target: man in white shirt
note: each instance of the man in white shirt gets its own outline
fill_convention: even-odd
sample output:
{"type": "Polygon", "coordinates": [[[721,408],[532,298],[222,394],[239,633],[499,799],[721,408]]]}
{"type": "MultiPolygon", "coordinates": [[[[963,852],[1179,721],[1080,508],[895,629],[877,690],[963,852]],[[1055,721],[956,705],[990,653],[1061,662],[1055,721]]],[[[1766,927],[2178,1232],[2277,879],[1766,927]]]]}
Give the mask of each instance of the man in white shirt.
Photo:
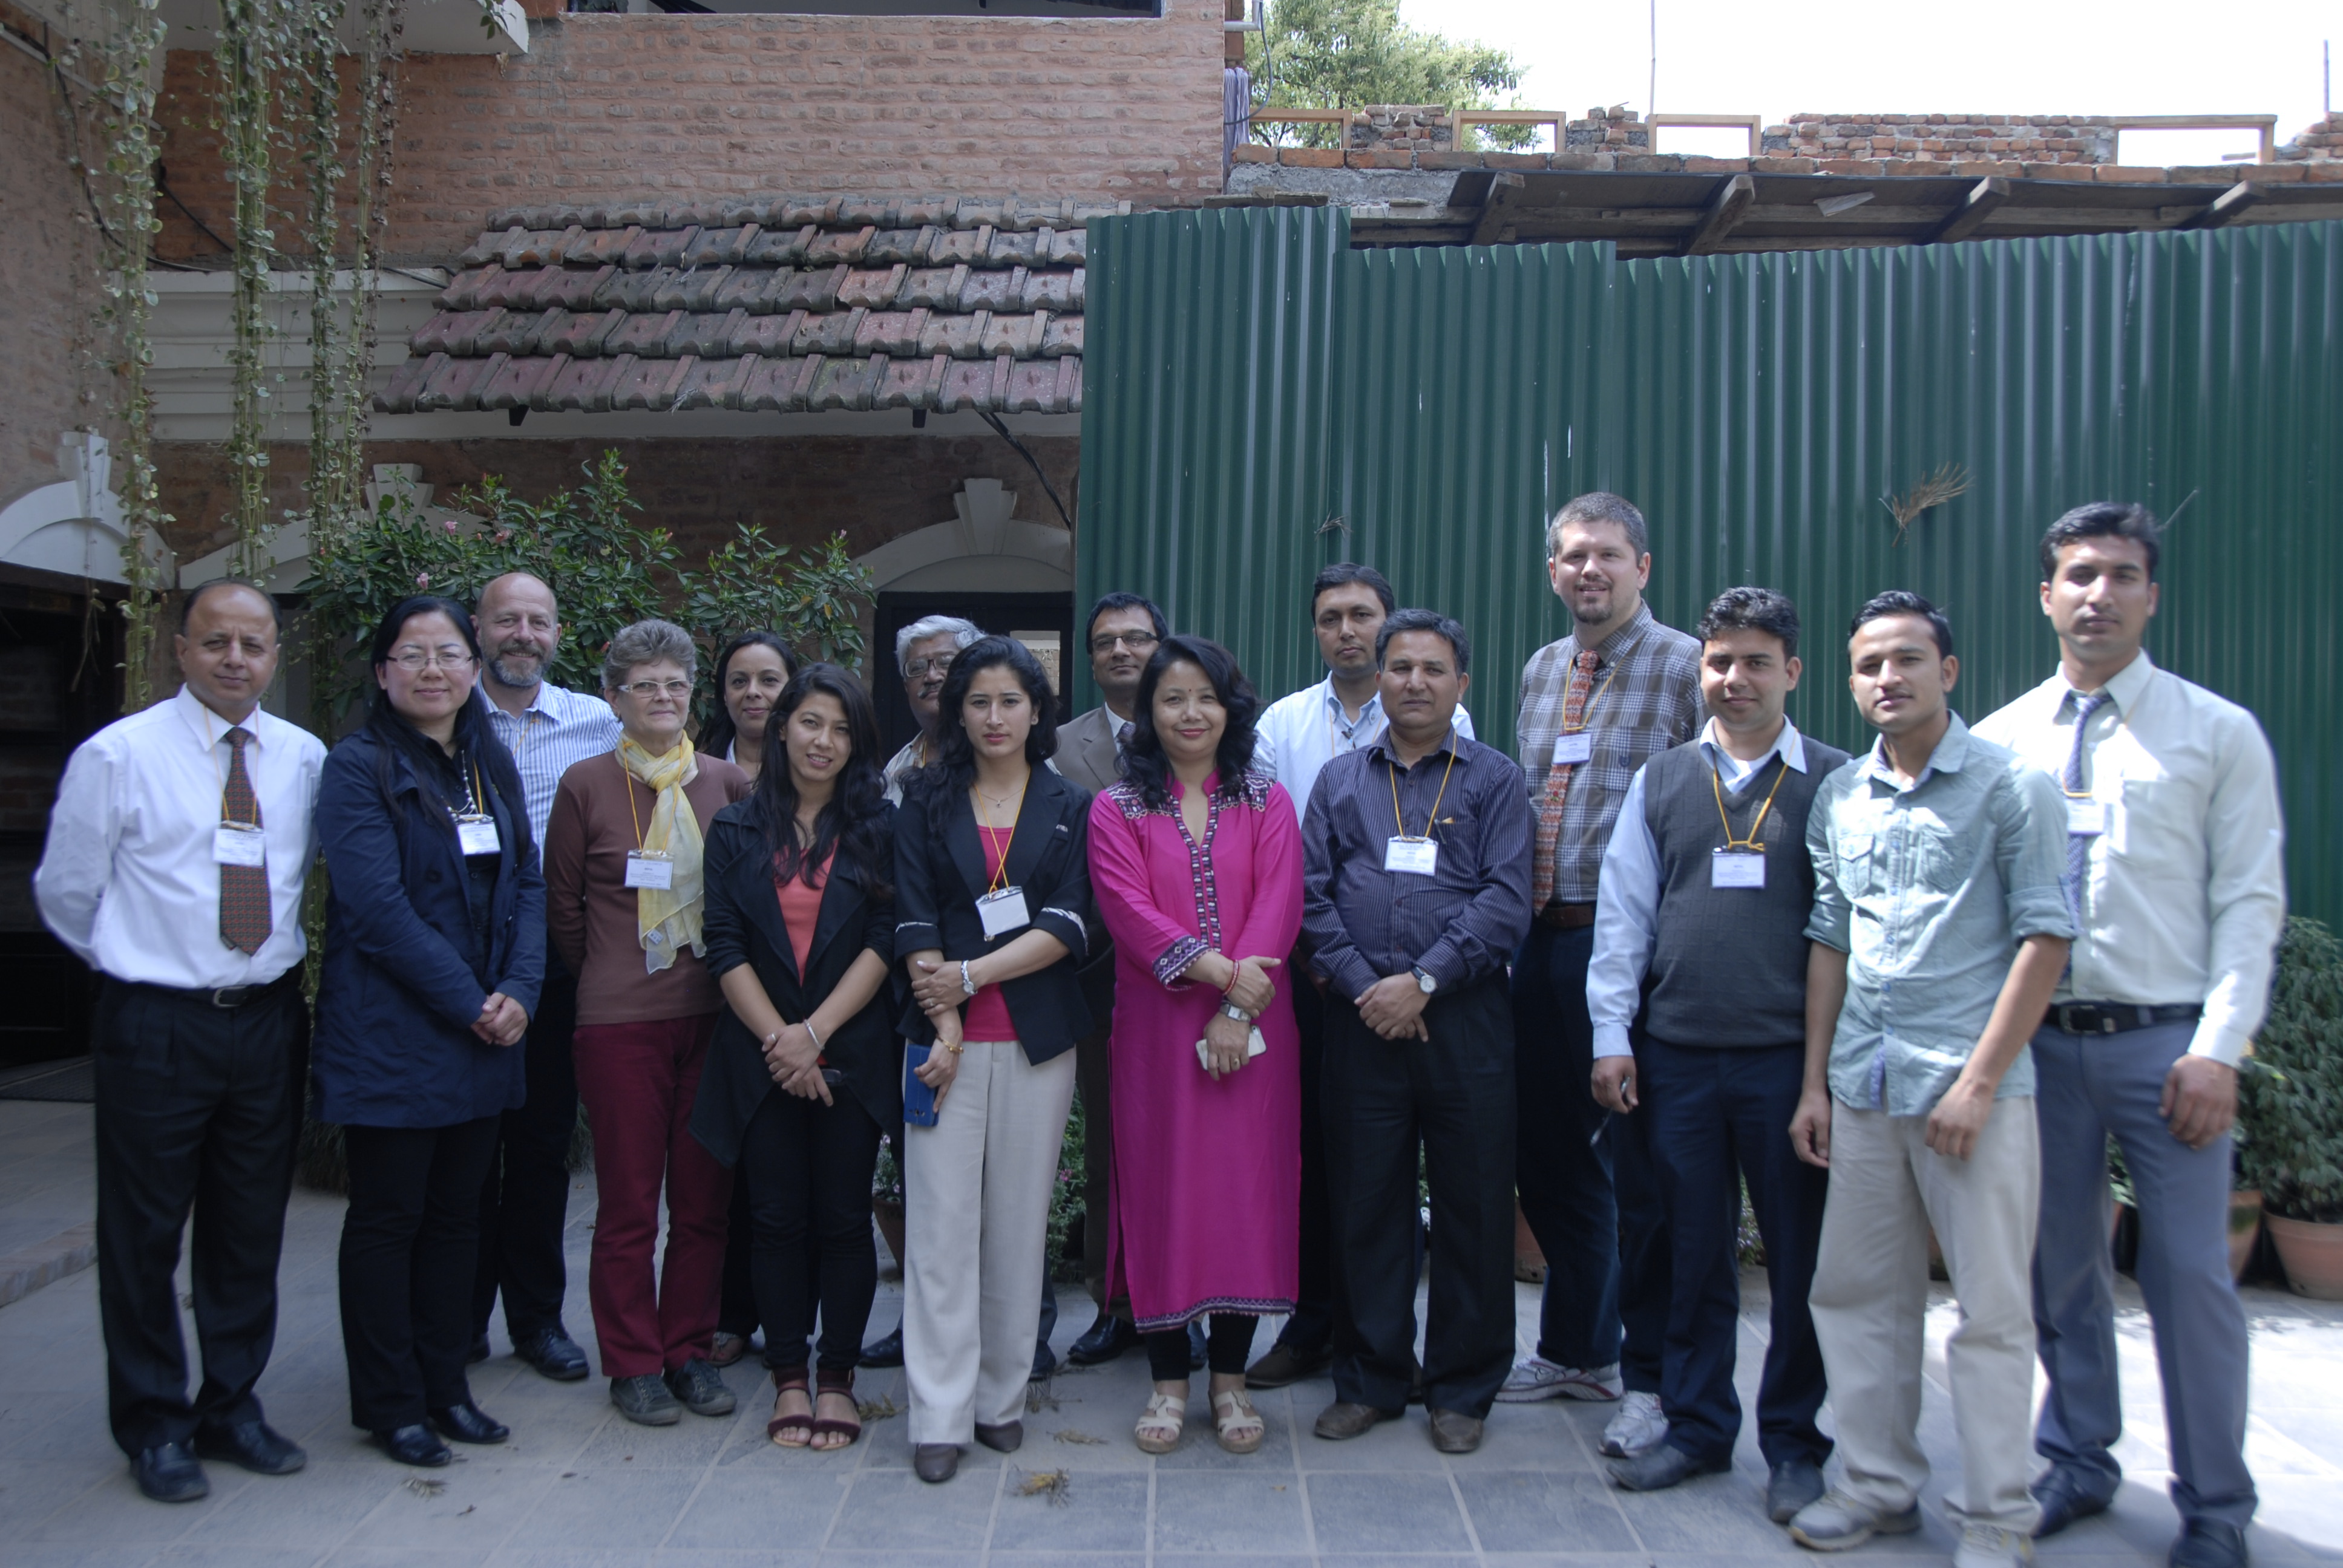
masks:
{"type": "MultiPolygon", "coordinates": [[[[501,1116],[499,1151],[482,1191],[478,1261],[474,1281],[472,1361],[488,1358],[489,1320],[501,1292],[508,1333],[517,1356],[548,1378],[566,1382],[584,1380],[589,1369],[584,1351],[568,1335],[562,1316],[567,1283],[563,1243],[570,1177],[567,1163],[578,1114],[573,1050],[578,981],[548,944],[547,980],[525,1038],[526,1102],[501,1116]]],[[[554,590],[536,576],[517,571],[491,579],[481,591],[472,620],[485,659],[478,688],[495,732],[513,756],[521,779],[533,842],[541,848],[558,780],[571,765],[614,750],[621,727],[602,698],[561,688],[546,678],[559,648],[562,630],[554,590]]]]}
{"type": "Polygon", "coordinates": [[[941,689],[951,663],[957,654],[985,635],[974,623],[957,617],[936,615],[918,619],[897,633],[896,654],[903,691],[920,732],[889,759],[883,769],[886,797],[891,803],[901,804],[908,775],[927,765],[935,753],[941,689]]]}
{"type": "Polygon", "coordinates": [[[199,1456],[278,1476],[302,1468],[304,1452],[266,1424],[254,1388],[274,1347],[278,1263],[302,1109],[309,1022],[301,990],[303,883],[317,851],[312,818],[326,748],[313,736],[258,709],[279,661],[277,608],[263,591],[236,581],[199,586],[184,601],[175,648],[185,683],[175,696],[108,726],[75,750],[61,781],[34,890],[45,924],[104,979],[93,1022],[100,1309],[108,1361],[109,1422],[144,1494],[159,1502],[193,1502],[209,1491],[199,1456]],[[194,1308],[205,1375],[191,1402],[175,1274],[191,1209],[194,1308]]]}
{"type": "Polygon", "coordinates": [[[2227,1234],[2237,1063],[2264,1017],[2284,914],[2283,834],[2271,749],[2250,712],[2153,665],[2141,642],[2159,599],[2157,522],[2140,506],[2094,502],[2061,516],[2042,539],[2040,603],[2061,644],[2058,673],[1978,725],[1976,731],[2049,773],[2067,796],[2066,897],[2077,930],[2070,966],[2033,1041],[2041,1153],[2040,1221],[2033,1281],[2039,1356],[2048,1379],[2035,1443],[2051,1468],[2032,1488],[2042,1510],[2039,1536],[2107,1507],[2121,1476],[2110,1449],[2120,1433],[2105,1146],[2112,1133],[2143,1193],[2140,1283],[2154,1331],[2166,1406],[2173,1495],[2184,1525],[2169,1558],[2176,1568],[2237,1568],[2258,1496],[2242,1454],[2247,1401],[2247,1333],[2227,1261],[2227,1234]]]}

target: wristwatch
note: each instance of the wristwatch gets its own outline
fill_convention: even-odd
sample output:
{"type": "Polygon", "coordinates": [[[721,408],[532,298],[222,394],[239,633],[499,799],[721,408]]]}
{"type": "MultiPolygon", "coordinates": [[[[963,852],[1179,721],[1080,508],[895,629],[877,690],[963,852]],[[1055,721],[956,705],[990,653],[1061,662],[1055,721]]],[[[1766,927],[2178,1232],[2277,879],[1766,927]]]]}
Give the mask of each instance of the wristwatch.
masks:
{"type": "Polygon", "coordinates": [[[1252,1023],[1252,1015],[1232,1002],[1224,1002],[1220,1010],[1222,1015],[1235,1022],[1252,1023]]]}
{"type": "Polygon", "coordinates": [[[980,988],[973,980],[970,975],[968,962],[964,960],[959,964],[960,982],[965,996],[973,997],[977,995],[980,988]]]}
{"type": "Polygon", "coordinates": [[[1436,991],[1438,982],[1435,977],[1426,970],[1420,966],[1412,966],[1412,972],[1421,991],[1428,997],[1436,991]]]}

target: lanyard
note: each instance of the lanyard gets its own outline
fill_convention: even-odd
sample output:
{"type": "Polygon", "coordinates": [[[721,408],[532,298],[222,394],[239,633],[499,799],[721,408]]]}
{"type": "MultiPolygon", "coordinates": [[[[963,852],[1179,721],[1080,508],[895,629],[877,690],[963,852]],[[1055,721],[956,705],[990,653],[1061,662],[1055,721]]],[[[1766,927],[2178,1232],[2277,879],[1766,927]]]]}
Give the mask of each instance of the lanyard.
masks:
{"type": "Polygon", "coordinates": [[[1747,837],[1738,840],[1734,838],[1722,798],[1720,771],[1712,764],[1712,782],[1721,822],[1724,826],[1727,850],[1744,849],[1763,852],[1765,846],[1756,837],[1767,814],[1783,779],[1789,770],[1786,758],[1782,758],[1776,778],[1752,825],[1747,837]]]}
{"type": "Polygon", "coordinates": [[[1395,821],[1400,838],[1411,841],[1423,841],[1430,839],[1432,828],[1438,822],[1438,811],[1455,759],[1453,744],[1454,733],[1453,723],[1446,740],[1449,755],[1440,788],[1427,820],[1425,834],[1418,836],[1407,835],[1401,814],[1396,782],[1399,769],[1394,760],[1387,757],[1395,821]]]}
{"type": "Polygon", "coordinates": [[[470,775],[468,805],[469,809],[466,815],[474,819],[486,819],[489,814],[486,808],[486,796],[481,779],[477,756],[467,753],[466,759],[468,763],[470,775]]]}
{"type": "Polygon", "coordinates": [[[999,851],[999,867],[988,879],[987,896],[1004,890],[1007,886],[1007,870],[1025,789],[1030,781],[1030,771],[1026,783],[1021,783],[1017,807],[1009,828],[1007,841],[1001,841],[990,823],[984,809],[985,801],[980,790],[976,790],[978,808],[976,814],[979,827],[985,836],[989,847],[999,851]]]}

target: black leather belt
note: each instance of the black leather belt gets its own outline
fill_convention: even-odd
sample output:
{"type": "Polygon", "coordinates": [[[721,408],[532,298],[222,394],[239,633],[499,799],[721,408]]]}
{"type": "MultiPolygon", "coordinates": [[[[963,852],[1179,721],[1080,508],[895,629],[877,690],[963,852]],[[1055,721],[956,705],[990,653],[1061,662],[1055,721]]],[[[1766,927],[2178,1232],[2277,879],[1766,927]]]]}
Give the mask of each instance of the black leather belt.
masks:
{"type": "Polygon", "coordinates": [[[1550,902],[1536,914],[1537,923],[1552,929],[1569,930],[1587,928],[1594,924],[1596,906],[1594,902],[1577,903],[1550,902]]]}
{"type": "Polygon", "coordinates": [[[2202,1006],[2197,1004],[2152,1006],[2103,1002],[2073,1002],[2052,1005],[2045,1014],[2044,1024],[2075,1035],[2111,1035],[2168,1023],[2197,1020],[2201,1017],[2202,1006]]]}
{"type": "Polygon", "coordinates": [[[269,981],[232,987],[214,988],[179,988],[147,982],[124,982],[143,990],[160,993],[181,1000],[223,1009],[235,1009],[266,1000],[298,985],[302,968],[297,965],[269,981]]]}

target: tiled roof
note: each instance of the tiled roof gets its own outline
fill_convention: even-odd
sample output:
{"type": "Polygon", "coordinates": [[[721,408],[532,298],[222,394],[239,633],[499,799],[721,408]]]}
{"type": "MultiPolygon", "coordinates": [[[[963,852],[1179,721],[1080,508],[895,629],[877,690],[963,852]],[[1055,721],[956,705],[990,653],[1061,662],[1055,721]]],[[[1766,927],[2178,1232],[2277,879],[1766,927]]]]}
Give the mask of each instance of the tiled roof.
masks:
{"type": "Polygon", "coordinates": [[[1064,413],[1081,409],[1086,219],[1128,213],[1129,203],[975,198],[890,199],[783,196],[711,206],[550,207],[498,211],[439,299],[440,312],[418,330],[375,403],[387,413],[484,409],[820,411],[904,408],[1064,413]]]}

